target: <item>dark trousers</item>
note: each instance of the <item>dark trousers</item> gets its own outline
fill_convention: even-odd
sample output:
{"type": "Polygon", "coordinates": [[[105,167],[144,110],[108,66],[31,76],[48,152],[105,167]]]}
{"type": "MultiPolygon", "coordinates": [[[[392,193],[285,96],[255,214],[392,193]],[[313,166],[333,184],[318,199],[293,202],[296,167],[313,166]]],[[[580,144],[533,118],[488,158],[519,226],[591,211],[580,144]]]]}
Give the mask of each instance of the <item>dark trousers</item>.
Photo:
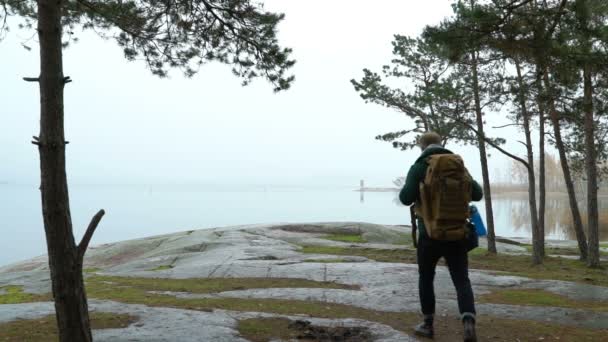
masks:
{"type": "Polygon", "coordinates": [[[466,246],[465,242],[439,241],[420,236],[417,252],[419,275],[419,293],[422,311],[423,315],[430,315],[435,313],[435,297],[433,284],[435,273],[436,264],[441,257],[444,257],[450,273],[451,278],[457,293],[458,306],[461,313],[470,313],[475,314],[474,297],[470,281],[468,275],[468,258],[466,246]]]}

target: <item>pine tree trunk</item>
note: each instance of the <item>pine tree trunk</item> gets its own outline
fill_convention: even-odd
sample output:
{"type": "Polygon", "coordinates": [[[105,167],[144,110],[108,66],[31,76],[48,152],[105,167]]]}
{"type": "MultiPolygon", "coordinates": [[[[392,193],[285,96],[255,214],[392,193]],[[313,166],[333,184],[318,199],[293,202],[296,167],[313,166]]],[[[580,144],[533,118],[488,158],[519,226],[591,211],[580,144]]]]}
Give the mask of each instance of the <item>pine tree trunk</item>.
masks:
{"type": "Polygon", "coordinates": [[[593,99],[592,100],[593,93],[590,66],[586,63],[583,70],[584,86],[584,102],[583,100],[584,112],[585,147],[586,155],[587,190],[588,238],[588,257],[587,262],[589,267],[600,267],[599,246],[599,228],[598,205],[597,194],[598,196],[597,169],[594,126],[593,99]]]}
{"type": "MultiPolygon", "coordinates": [[[[549,111],[551,121],[553,126],[555,143],[559,153],[564,179],[566,184],[572,216],[580,253],[581,260],[586,260],[588,255],[587,242],[583,228],[581,216],[576,198],[574,186],[569,167],[566,153],[561,134],[561,129],[558,115],[552,95],[548,97],[549,111]]],[[[546,90],[549,91],[552,89],[548,74],[548,68],[544,68],[543,78],[546,90]]]]}
{"type": "Polygon", "coordinates": [[[485,141],[484,136],[485,138],[483,119],[480,100],[477,64],[477,56],[475,51],[471,55],[472,59],[473,89],[475,104],[475,109],[478,134],[478,142],[480,154],[480,160],[482,169],[483,187],[486,210],[487,231],[488,251],[491,253],[496,254],[497,252],[495,238],[495,231],[494,226],[491,190],[489,176],[485,141]]]}
{"type": "Polygon", "coordinates": [[[521,68],[519,62],[515,60],[519,89],[519,98],[526,140],[526,144],[528,165],[527,169],[528,173],[529,194],[529,206],[532,230],[533,256],[532,254],[534,264],[542,264],[542,251],[544,248],[539,238],[539,229],[537,213],[536,190],[536,184],[534,170],[534,159],[530,125],[530,117],[526,107],[524,84],[521,73],[521,68]]]}
{"type": "MultiPolygon", "coordinates": [[[[545,257],[545,221],[546,199],[546,181],[545,158],[545,106],[542,100],[538,98],[539,116],[539,183],[538,187],[539,195],[538,220],[539,232],[539,238],[540,242],[543,247],[541,256],[545,257]]],[[[542,92],[542,86],[539,73],[538,75],[537,84],[539,92],[539,97],[542,92]]]]}
{"type": "Polygon", "coordinates": [[[85,291],[82,274],[82,259],[74,240],[71,221],[65,163],[65,146],[63,100],[64,77],[62,67],[62,57],[61,0],[38,0],[38,31],[40,46],[40,75],[39,79],[40,91],[40,134],[37,142],[40,156],[42,206],[54,300],[60,341],[65,342],[92,341],[85,291]]]}

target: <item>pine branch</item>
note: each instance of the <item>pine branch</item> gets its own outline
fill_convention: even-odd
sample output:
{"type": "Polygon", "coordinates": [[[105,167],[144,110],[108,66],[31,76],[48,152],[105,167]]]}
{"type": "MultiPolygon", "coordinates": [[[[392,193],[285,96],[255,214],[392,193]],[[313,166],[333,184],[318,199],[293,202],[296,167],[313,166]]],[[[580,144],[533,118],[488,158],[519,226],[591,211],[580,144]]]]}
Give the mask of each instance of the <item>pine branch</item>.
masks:
{"type": "Polygon", "coordinates": [[[480,137],[487,143],[505,155],[521,163],[530,171],[530,167],[527,161],[510,153],[502,148],[491,140],[486,137],[485,134],[482,134],[470,124],[461,120],[457,118],[455,118],[456,121],[463,125],[471,130],[480,137]]]}

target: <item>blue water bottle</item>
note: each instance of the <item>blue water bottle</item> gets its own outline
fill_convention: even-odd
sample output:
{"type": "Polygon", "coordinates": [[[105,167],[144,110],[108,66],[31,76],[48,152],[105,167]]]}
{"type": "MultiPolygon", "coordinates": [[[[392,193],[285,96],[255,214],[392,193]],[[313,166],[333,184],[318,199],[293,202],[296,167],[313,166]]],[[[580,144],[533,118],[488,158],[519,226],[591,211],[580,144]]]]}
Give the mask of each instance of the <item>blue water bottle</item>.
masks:
{"type": "Polygon", "coordinates": [[[470,209],[470,215],[471,221],[474,225],[478,236],[486,236],[487,232],[481,216],[476,206],[471,204],[470,209]]]}

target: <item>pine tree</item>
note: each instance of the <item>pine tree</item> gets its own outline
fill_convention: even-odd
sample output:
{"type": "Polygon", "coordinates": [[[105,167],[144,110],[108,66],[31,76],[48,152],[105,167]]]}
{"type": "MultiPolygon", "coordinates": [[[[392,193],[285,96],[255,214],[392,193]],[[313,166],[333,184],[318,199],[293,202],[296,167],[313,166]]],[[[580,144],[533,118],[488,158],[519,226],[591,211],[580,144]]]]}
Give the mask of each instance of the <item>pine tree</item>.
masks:
{"type": "MultiPolygon", "coordinates": [[[[276,36],[277,24],[283,19],[283,15],[267,12],[256,2],[248,0],[202,0],[188,1],[174,0],[162,1],[142,0],[76,1],[54,0],[0,0],[1,19],[11,16],[19,16],[25,23],[23,28],[37,28],[40,47],[40,76],[25,80],[39,82],[41,103],[40,133],[32,142],[38,146],[40,156],[42,204],[53,293],[60,340],[64,342],[92,341],[87,303],[82,273],[83,259],[90,240],[105,211],[100,211],[93,219],[80,243],[75,243],[70,212],[66,171],[63,95],[64,87],[72,80],[63,74],[62,49],[68,44],[73,32],[80,28],[94,30],[100,34],[110,36],[117,32],[116,40],[130,61],[142,56],[152,73],[162,77],[166,76],[169,68],[179,68],[188,76],[195,74],[203,63],[215,61],[232,65],[234,73],[246,84],[256,77],[266,78],[274,85],[275,91],[288,89],[294,78],[285,73],[295,62],[289,59],[290,50],[279,46],[276,36]]],[[[7,30],[6,21],[0,20],[3,33],[7,30]]]]}
{"type": "Polygon", "coordinates": [[[463,85],[461,81],[462,75],[457,74],[453,69],[448,68],[447,64],[437,47],[419,38],[412,38],[400,35],[396,35],[393,42],[393,53],[394,57],[390,65],[384,65],[381,75],[367,69],[363,70],[364,76],[360,81],[350,80],[355,89],[365,101],[382,105],[404,114],[413,120],[413,127],[404,130],[378,135],[375,139],[391,142],[395,148],[406,150],[416,146],[415,138],[408,138],[413,133],[432,131],[436,132],[442,136],[444,145],[450,142],[458,142],[471,143],[475,137],[451,119],[455,116],[460,117],[465,116],[472,98],[462,91],[463,85]],[[395,80],[406,79],[413,89],[403,89],[391,86],[393,84],[404,84],[395,80]]]}

